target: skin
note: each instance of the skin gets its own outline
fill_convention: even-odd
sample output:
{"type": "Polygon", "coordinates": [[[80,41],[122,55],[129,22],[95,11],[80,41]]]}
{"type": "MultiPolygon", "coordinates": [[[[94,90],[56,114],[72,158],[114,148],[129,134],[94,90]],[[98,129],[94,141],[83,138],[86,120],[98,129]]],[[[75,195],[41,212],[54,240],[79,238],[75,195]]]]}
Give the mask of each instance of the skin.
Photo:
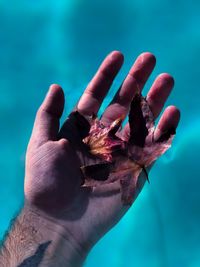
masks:
{"type": "MultiPolygon", "coordinates": [[[[129,208],[129,206],[123,206],[121,200],[120,186],[118,181],[114,183],[102,186],[100,190],[91,190],[82,186],[82,181],[80,167],[84,162],[89,164],[89,159],[85,150],[80,150],[76,143],[75,137],[77,134],[76,126],[70,125],[68,119],[59,129],[59,121],[64,108],[64,95],[63,91],[59,85],[53,84],[50,88],[48,93],[37,114],[31,138],[28,146],[26,158],[25,193],[26,204],[39,216],[45,220],[61,227],[63,232],[70,235],[75,245],[80,248],[86,255],[94,244],[112,227],[116,224],[129,208]]],[[[127,115],[131,101],[135,93],[142,90],[156,63],[155,57],[151,53],[147,52],[141,54],[136,60],[115,96],[104,112],[101,119],[105,124],[109,124],[119,117],[127,115]]],[[[114,51],[106,57],[80,99],[77,105],[78,111],[85,115],[97,114],[104,98],[123,63],[123,55],[118,51],[114,51]]],[[[162,73],[156,79],[150,89],[146,97],[152,111],[156,119],[160,113],[174,85],[174,80],[168,73],[162,73]]],[[[155,134],[155,138],[159,138],[162,133],[173,127],[176,128],[178,124],[180,116],[179,110],[174,106],[169,106],[164,111],[158,123],[155,134]]],[[[119,134],[125,140],[129,134],[129,125],[127,124],[119,134]]],[[[140,187],[135,190],[134,200],[142,188],[140,187]]],[[[143,179],[141,175],[138,179],[143,179]]]]}

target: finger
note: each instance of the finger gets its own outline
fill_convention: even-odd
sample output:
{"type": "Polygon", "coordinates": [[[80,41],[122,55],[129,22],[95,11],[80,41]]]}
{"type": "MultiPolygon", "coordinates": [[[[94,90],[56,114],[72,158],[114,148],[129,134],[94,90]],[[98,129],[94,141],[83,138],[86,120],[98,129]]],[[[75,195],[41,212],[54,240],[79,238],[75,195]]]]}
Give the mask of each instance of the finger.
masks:
{"type": "Polygon", "coordinates": [[[124,117],[126,116],[130,106],[133,97],[136,93],[140,93],[143,88],[153,69],[156,63],[156,59],[154,55],[148,52],[145,52],[140,55],[136,60],[129,72],[127,76],[122,85],[116,94],[112,101],[108,107],[105,111],[102,117],[102,121],[103,121],[105,125],[110,123],[116,119],[122,116],[124,117]]]}
{"type": "MultiPolygon", "coordinates": [[[[154,140],[156,141],[164,134],[170,131],[173,133],[177,127],[180,119],[180,111],[174,106],[170,106],[166,108],[155,130],[154,135],[154,140]]],[[[129,140],[130,136],[130,128],[129,123],[127,123],[122,130],[119,135],[122,139],[126,141],[129,140]]]]}
{"type": "Polygon", "coordinates": [[[80,112],[85,115],[89,115],[96,114],[98,111],[102,102],[108,91],[116,75],[120,69],[123,63],[123,55],[118,51],[113,51],[112,53],[107,56],[99,68],[97,72],[87,87],[78,104],[77,107],[80,112]]]}
{"type": "Polygon", "coordinates": [[[157,77],[148,93],[146,98],[152,112],[154,116],[154,118],[158,118],[157,117],[160,113],[174,85],[174,81],[173,77],[166,73],[162,73],[164,74],[161,74],[157,77]]]}
{"type": "Polygon", "coordinates": [[[50,140],[57,140],[57,136],[59,129],[59,120],[62,114],[64,107],[64,94],[62,88],[58,85],[55,84],[51,85],[47,94],[44,100],[37,113],[35,121],[32,135],[31,139],[39,145],[40,145],[50,140]]]}
{"type": "Polygon", "coordinates": [[[162,116],[159,121],[154,133],[154,140],[157,141],[161,138],[164,134],[174,132],[178,125],[180,118],[180,111],[174,106],[170,106],[166,108],[162,116]]]}

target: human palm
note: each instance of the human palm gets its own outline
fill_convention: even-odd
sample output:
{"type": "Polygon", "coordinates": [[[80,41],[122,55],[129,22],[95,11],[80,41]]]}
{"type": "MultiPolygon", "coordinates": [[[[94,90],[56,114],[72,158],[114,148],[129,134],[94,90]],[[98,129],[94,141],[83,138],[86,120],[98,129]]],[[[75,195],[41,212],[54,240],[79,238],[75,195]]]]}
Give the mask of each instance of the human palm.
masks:
{"type": "MultiPolygon", "coordinates": [[[[29,144],[27,154],[25,184],[25,193],[26,201],[39,212],[54,222],[59,224],[77,240],[84,247],[89,248],[122,217],[129,207],[121,201],[120,181],[116,180],[111,183],[103,183],[99,182],[99,186],[94,187],[84,186],[84,178],[82,173],[80,167],[84,165],[92,165],[95,161],[95,157],[93,157],[82,143],[87,126],[82,122],[79,126],[72,116],[68,118],[59,130],[59,120],[62,114],[64,106],[64,95],[62,89],[57,85],[52,85],[46,97],[37,114],[32,136],[29,144]]],[[[149,53],[143,53],[138,57],[126,78],[112,101],[103,114],[101,120],[104,125],[109,125],[119,117],[125,117],[129,111],[131,102],[135,94],[141,91],[145,83],[152,71],[155,65],[155,57],[149,53]]],[[[77,111],[86,117],[97,113],[104,98],[123,62],[123,55],[119,52],[115,51],[106,57],[93,79],[89,84],[77,105],[77,111]]],[[[146,98],[155,119],[159,114],[173,86],[173,78],[169,75],[165,73],[158,76],[151,88],[146,98]]],[[[158,138],[169,130],[177,127],[180,115],[178,110],[175,106],[171,106],[166,109],[161,118],[155,131],[154,137],[158,138]]],[[[136,198],[145,181],[143,172],[138,178],[139,183],[135,183],[135,191],[133,191],[133,200],[136,198]]],[[[117,133],[121,139],[126,140],[130,134],[129,122],[126,126],[117,133]]]]}

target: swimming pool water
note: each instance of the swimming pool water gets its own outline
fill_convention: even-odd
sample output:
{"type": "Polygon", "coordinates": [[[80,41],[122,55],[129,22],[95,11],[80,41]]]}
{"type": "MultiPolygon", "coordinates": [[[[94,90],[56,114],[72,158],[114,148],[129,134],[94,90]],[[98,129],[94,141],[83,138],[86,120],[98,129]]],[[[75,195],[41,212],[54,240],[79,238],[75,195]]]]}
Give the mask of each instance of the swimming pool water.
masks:
{"type": "Polygon", "coordinates": [[[125,63],[113,86],[103,107],[109,102],[114,92],[120,85],[132,63],[138,54],[144,51],[149,51],[155,54],[157,58],[157,66],[144,90],[146,92],[156,76],[161,72],[170,72],[175,78],[175,88],[166,105],[176,104],[182,111],[181,121],[173,147],[157,162],[150,176],[151,184],[147,184],[134,205],[120,223],[97,244],[90,254],[85,265],[87,267],[101,266],[108,267],[124,267],[128,266],[141,267],[200,267],[199,249],[200,245],[200,194],[199,190],[200,182],[199,166],[200,132],[200,92],[199,87],[200,33],[199,29],[200,19],[199,15],[200,1],[186,1],[130,0],[120,1],[109,0],[39,1],[9,1],[1,0],[0,5],[0,85],[0,166],[1,172],[0,179],[1,183],[0,192],[0,232],[1,238],[7,228],[11,219],[17,212],[23,200],[24,162],[26,147],[31,131],[35,113],[51,83],[59,83],[64,89],[66,96],[66,106],[65,115],[72,109],[103,58],[112,50],[121,50],[125,56],[125,63]]]}

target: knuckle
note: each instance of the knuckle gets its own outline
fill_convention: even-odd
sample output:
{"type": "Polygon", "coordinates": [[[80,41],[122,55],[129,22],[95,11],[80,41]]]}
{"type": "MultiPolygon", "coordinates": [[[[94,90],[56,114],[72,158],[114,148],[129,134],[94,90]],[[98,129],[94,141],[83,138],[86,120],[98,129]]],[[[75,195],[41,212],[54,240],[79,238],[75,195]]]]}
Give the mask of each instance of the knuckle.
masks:
{"type": "Polygon", "coordinates": [[[69,141],[67,139],[63,138],[59,140],[58,143],[61,148],[66,149],[68,147],[69,143],[69,141]]]}

